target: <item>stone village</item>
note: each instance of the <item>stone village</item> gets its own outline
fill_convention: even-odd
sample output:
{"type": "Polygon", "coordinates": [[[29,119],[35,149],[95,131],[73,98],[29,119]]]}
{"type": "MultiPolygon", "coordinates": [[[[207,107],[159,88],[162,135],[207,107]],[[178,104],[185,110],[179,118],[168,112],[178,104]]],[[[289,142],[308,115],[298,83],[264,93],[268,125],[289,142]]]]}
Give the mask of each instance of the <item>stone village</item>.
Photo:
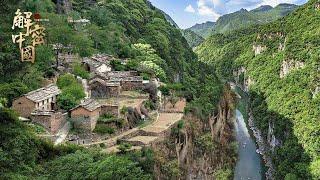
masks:
{"type": "MultiPolygon", "coordinates": [[[[121,140],[129,143],[133,145],[132,149],[138,149],[155,141],[181,119],[186,102],[181,98],[175,106],[168,103],[162,104],[161,92],[157,89],[161,83],[156,77],[149,80],[144,80],[137,71],[115,71],[110,64],[115,58],[109,55],[97,54],[89,58],[83,58],[80,65],[91,74],[89,79],[84,79],[77,77],[78,83],[82,85],[86,95],[86,98],[82,100],[80,104],[68,111],[61,110],[57,104],[57,100],[61,92],[56,84],[57,76],[48,82],[46,86],[28,93],[14,100],[12,108],[20,114],[20,119],[24,121],[29,121],[34,124],[43,128],[45,132],[40,133],[39,136],[51,140],[56,144],[65,143],[72,143],[87,146],[92,146],[99,145],[105,147],[108,152],[117,151],[117,142],[121,140]],[[160,108],[155,111],[148,110],[145,105],[152,95],[148,91],[152,85],[156,90],[155,96],[159,100],[160,108]],[[147,119],[153,121],[144,127],[138,127],[147,119]],[[109,130],[109,133],[97,133],[100,128],[109,130]],[[101,120],[106,116],[108,120],[101,120]]],[[[57,63],[59,74],[71,73],[71,69],[70,64],[80,59],[77,55],[72,53],[68,47],[63,47],[64,51],[59,51],[57,63]]],[[[127,60],[120,60],[124,65],[127,60]]],[[[61,45],[54,45],[55,48],[61,45]]]]}

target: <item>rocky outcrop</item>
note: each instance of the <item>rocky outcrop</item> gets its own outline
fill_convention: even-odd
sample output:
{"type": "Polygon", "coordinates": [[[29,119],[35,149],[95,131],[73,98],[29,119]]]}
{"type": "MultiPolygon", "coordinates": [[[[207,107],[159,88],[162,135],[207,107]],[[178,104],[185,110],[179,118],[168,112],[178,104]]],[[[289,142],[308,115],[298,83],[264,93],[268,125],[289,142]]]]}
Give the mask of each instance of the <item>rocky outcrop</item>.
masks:
{"type": "Polygon", "coordinates": [[[316,97],[320,92],[320,86],[317,86],[312,94],[313,94],[313,98],[317,98],[316,97]]]}
{"type": "Polygon", "coordinates": [[[237,70],[233,71],[233,74],[236,86],[237,86],[243,90],[243,91],[248,92],[249,92],[249,90],[250,86],[254,84],[255,82],[251,77],[246,75],[247,71],[244,67],[241,67],[237,70]]]}
{"type": "Polygon", "coordinates": [[[159,142],[153,146],[156,162],[154,170],[156,179],[215,179],[215,171],[226,166],[232,167],[235,163],[235,153],[230,147],[231,142],[235,140],[233,136],[234,101],[235,97],[228,87],[227,89],[226,87],[216,110],[213,114],[207,121],[201,120],[190,113],[184,116],[184,125],[182,126],[178,124],[165,139],[163,142],[159,142]]]}
{"type": "Polygon", "coordinates": [[[302,68],[305,66],[304,62],[291,60],[287,60],[283,61],[283,62],[281,66],[280,73],[280,78],[284,78],[292,71],[297,69],[302,68]]]}
{"type": "Polygon", "coordinates": [[[268,143],[271,148],[272,151],[274,151],[274,149],[276,146],[280,146],[281,144],[280,140],[277,139],[274,133],[274,124],[271,122],[269,122],[269,125],[267,139],[268,143]]]}
{"type": "Polygon", "coordinates": [[[255,52],[255,56],[259,55],[260,54],[268,48],[266,46],[258,45],[254,44],[253,47],[253,51],[255,52]]]}
{"type": "MultiPolygon", "coordinates": [[[[248,114],[249,116],[248,122],[250,129],[251,129],[256,140],[257,146],[258,144],[258,148],[257,152],[261,154],[265,163],[265,165],[267,168],[266,174],[266,178],[267,180],[271,180],[274,179],[274,172],[275,172],[272,161],[271,156],[270,158],[268,154],[269,150],[268,143],[266,143],[261,132],[259,128],[257,128],[254,122],[254,118],[252,113],[250,109],[248,114]]],[[[270,136],[274,135],[273,134],[273,130],[269,129],[270,131],[270,136]],[[272,134],[271,132],[272,130],[272,134]]],[[[272,139],[274,137],[271,137],[271,141],[272,139]]]]}
{"type": "Polygon", "coordinates": [[[280,42],[279,44],[278,51],[280,52],[285,50],[286,46],[286,43],[287,39],[286,37],[283,43],[280,42]]]}

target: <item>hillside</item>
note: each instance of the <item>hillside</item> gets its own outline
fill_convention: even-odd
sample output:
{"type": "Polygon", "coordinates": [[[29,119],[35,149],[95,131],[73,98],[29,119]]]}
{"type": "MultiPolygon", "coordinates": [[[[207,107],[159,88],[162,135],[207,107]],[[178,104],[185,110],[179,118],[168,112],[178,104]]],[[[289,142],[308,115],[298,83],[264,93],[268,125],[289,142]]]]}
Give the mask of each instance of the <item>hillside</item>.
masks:
{"type": "Polygon", "coordinates": [[[192,48],[196,47],[202,43],[205,39],[194,32],[190,30],[186,29],[188,30],[181,30],[183,35],[187,41],[191,48],[192,46],[192,48]]]}
{"type": "Polygon", "coordinates": [[[162,10],[158,10],[162,12],[162,15],[163,13],[165,17],[168,22],[176,28],[179,29],[179,27],[175,21],[170,17],[172,16],[170,16],[163,11],[162,10]]]}
{"type": "Polygon", "coordinates": [[[209,22],[209,21],[201,24],[197,24],[185,30],[190,30],[194,32],[204,38],[207,38],[211,33],[215,26],[215,22],[209,22]]]}
{"type": "Polygon", "coordinates": [[[278,19],[284,16],[285,16],[297,8],[297,6],[292,4],[280,4],[273,8],[270,6],[262,6],[257,8],[250,11],[243,9],[233,13],[221,16],[217,21],[213,33],[224,33],[253,25],[258,24],[264,24],[278,19]]]}
{"type": "MultiPolygon", "coordinates": [[[[74,76],[80,76],[88,80],[93,78],[81,64],[82,59],[94,57],[103,54],[114,59],[111,63],[113,71],[135,71],[140,74],[142,84],[143,79],[159,78],[164,85],[158,88],[153,86],[153,92],[163,91],[164,100],[174,102],[184,98],[187,102],[185,113],[196,123],[208,127],[208,119],[216,113],[223,91],[223,85],[217,78],[211,67],[199,61],[180,31],[168,22],[163,13],[144,0],[107,0],[103,1],[71,0],[58,1],[44,0],[5,0],[0,2],[1,27],[0,32],[0,142],[0,179],[155,179],[156,173],[160,173],[164,177],[174,177],[178,179],[189,176],[189,171],[182,165],[177,164],[179,158],[174,149],[175,145],[179,146],[183,143],[187,143],[191,147],[196,143],[184,142],[180,138],[187,132],[190,137],[204,137],[205,143],[209,143],[210,147],[201,148],[202,152],[219,153],[222,158],[218,160],[212,157],[212,163],[207,166],[219,172],[210,176],[232,176],[235,154],[234,145],[216,143],[210,135],[210,130],[193,131],[189,122],[179,121],[179,126],[173,129],[172,137],[163,143],[171,150],[162,154],[169,157],[164,159],[149,148],[144,148],[138,152],[127,152],[125,144],[120,154],[109,154],[101,153],[103,145],[96,146],[92,148],[82,148],[76,145],[65,144],[57,147],[36,135],[38,129],[31,124],[22,123],[18,118],[18,114],[10,109],[13,100],[31,91],[44,87],[47,82],[56,83],[62,92],[57,97],[60,110],[67,110],[78,105],[85,95],[83,87],[74,76]],[[43,19],[50,19],[42,24],[46,29],[45,44],[37,46],[35,63],[21,62],[19,49],[12,41],[12,34],[20,33],[18,29],[12,30],[12,20],[17,9],[39,13],[43,19]],[[68,53],[77,56],[72,62],[64,62],[71,69],[65,71],[58,68],[60,45],[68,49],[68,53]],[[71,23],[70,19],[74,20],[85,19],[91,22],[84,24],[71,23]],[[162,172],[153,169],[157,164],[162,172]],[[216,148],[214,152],[210,150],[211,146],[216,148]],[[186,122],[188,129],[183,129],[186,122]],[[121,64],[120,59],[126,62],[121,64]]],[[[147,95],[146,105],[150,111],[156,109],[158,105],[147,95]]],[[[193,159],[192,154],[200,150],[195,148],[189,149],[188,158],[197,165],[199,159],[193,159]]],[[[232,141],[232,137],[220,135],[227,142],[232,141]]],[[[232,100],[224,98],[220,109],[224,108],[225,103],[232,100]]],[[[122,108],[123,114],[130,113],[129,108],[122,108]]],[[[226,113],[230,114],[229,106],[233,106],[230,101],[226,113]]],[[[218,118],[223,121],[231,120],[223,117],[218,118]]],[[[202,153],[197,158],[203,158],[202,153]]],[[[226,90],[227,97],[230,92],[226,90]]]]}
{"type": "MultiPolygon", "coordinates": [[[[284,18],[275,22],[246,29],[235,31],[225,35],[213,35],[197,48],[197,52],[201,61],[214,65],[219,77],[224,80],[233,82],[250,94],[250,104],[249,113],[255,124],[262,132],[262,137],[268,144],[267,154],[272,160],[275,172],[275,179],[320,179],[320,161],[319,146],[320,138],[319,134],[320,130],[319,122],[320,112],[319,105],[320,101],[319,90],[320,85],[319,68],[319,55],[320,10],[317,0],[312,0],[284,18]]],[[[242,9],[242,16],[238,16],[239,12],[231,15],[244,20],[251,13],[242,9]]],[[[274,9],[281,9],[288,9],[283,5],[274,9]]],[[[224,32],[228,29],[219,28],[224,32]]],[[[219,27],[219,21],[216,26],[219,27]]]]}

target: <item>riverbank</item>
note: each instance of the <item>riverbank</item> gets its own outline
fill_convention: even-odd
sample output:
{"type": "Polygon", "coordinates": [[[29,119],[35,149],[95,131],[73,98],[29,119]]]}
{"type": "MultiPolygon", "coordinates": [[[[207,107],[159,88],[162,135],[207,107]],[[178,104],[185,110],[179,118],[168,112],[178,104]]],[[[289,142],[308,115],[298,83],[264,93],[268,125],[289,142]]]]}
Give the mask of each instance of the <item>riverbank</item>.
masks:
{"type": "Polygon", "coordinates": [[[265,141],[262,137],[261,132],[255,125],[254,122],[254,118],[248,105],[249,105],[249,98],[248,94],[240,89],[239,87],[235,86],[231,86],[235,93],[240,97],[237,104],[237,107],[243,116],[245,122],[247,126],[250,130],[249,133],[252,138],[253,136],[257,147],[257,151],[261,156],[260,155],[261,161],[262,173],[265,173],[265,176],[262,176],[262,179],[266,179],[269,180],[273,179],[274,169],[272,164],[272,160],[267,155],[268,150],[267,145],[265,141]]]}
{"type": "Polygon", "coordinates": [[[257,146],[253,137],[249,132],[249,130],[246,124],[243,116],[241,112],[237,109],[236,112],[236,120],[234,121],[235,127],[236,138],[239,146],[238,147],[238,158],[235,169],[234,174],[234,180],[245,180],[249,179],[256,180],[262,179],[263,173],[262,160],[259,154],[257,153],[256,152],[257,146]]]}

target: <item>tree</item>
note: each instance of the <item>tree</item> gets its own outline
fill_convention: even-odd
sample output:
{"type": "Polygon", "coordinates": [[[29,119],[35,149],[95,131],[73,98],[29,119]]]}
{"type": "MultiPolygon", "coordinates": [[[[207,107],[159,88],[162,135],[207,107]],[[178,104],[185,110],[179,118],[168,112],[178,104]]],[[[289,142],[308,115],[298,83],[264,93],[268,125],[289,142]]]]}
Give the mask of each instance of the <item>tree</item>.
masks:
{"type": "Polygon", "coordinates": [[[60,89],[64,89],[64,88],[74,84],[77,84],[77,81],[75,77],[71,74],[65,74],[61,76],[60,76],[58,80],[57,79],[57,84],[60,89]]]}
{"type": "Polygon", "coordinates": [[[171,95],[169,98],[169,102],[171,103],[173,108],[175,108],[176,103],[180,100],[180,98],[174,95],[171,95]]]}
{"type": "Polygon", "coordinates": [[[151,179],[150,175],[144,173],[140,166],[138,168],[137,164],[128,159],[129,158],[119,156],[111,155],[100,162],[93,170],[91,174],[92,179],[93,178],[102,179],[112,179],[133,180],[144,180],[151,179]]]}
{"type": "Polygon", "coordinates": [[[72,67],[73,69],[73,74],[80,77],[84,79],[88,79],[90,76],[90,75],[79,62],[75,62],[72,67]]]}
{"type": "Polygon", "coordinates": [[[57,101],[58,105],[60,108],[65,110],[68,111],[75,107],[78,103],[78,102],[75,97],[71,94],[64,92],[62,92],[58,97],[57,101]]]}

